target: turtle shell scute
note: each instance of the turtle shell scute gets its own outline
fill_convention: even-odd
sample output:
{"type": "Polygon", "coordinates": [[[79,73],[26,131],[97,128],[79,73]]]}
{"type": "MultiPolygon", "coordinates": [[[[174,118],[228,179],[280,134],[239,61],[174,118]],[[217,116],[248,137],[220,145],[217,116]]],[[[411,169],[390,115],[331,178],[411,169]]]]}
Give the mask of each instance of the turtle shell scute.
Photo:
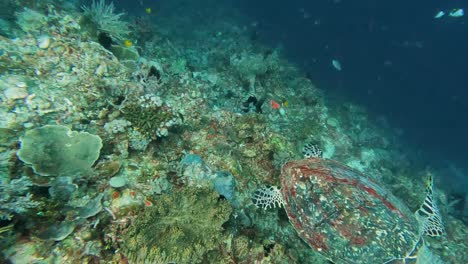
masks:
{"type": "Polygon", "coordinates": [[[410,210],[388,191],[378,184],[358,171],[334,161],[315,158],[286,163],[283,168],[281,177],[283,197],[286,211],[291,222],[301,238],[313,248],[336,263],[382,263],[396,259],[402,259],[413,250],[420,237],[419,227],[417,221],[410,210]]]}

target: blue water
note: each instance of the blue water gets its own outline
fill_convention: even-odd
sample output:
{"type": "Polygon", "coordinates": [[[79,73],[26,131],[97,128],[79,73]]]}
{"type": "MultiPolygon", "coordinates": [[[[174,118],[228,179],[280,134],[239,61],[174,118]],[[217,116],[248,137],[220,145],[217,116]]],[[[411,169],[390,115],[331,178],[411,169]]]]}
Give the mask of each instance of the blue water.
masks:
{"type": "MultiPolygon", "coordinates": [[[[468,56],[468,31],[466,17],[454,18],[446,16],[438,19],[433,18],[437,12],[467,7],[466,1],[351,1],[344,0],[330,1],[236,1],[241,10],[253,20],[258,22],[258,40],[272,46],[281,45],[285,53],[317,84],[339,100],[351,100],[368,108],[376,120],[382,116],[394,127],[402,128],[404,142],[411,148],[417,149],[430,163],[445,167],[447,161],[454,161],[467,170],[468,158],[468,98],[466,60],[468,56]],[[331,65],[331,60],[337,58],[342,63],[343,71],[337,72],[331,65]]],[[[462,183],[466,190],[468,177],[457,177],[455,181],[450,181],[454,174],[444,175],[450,183],[448,187],[455,182],[462,183]]]]}

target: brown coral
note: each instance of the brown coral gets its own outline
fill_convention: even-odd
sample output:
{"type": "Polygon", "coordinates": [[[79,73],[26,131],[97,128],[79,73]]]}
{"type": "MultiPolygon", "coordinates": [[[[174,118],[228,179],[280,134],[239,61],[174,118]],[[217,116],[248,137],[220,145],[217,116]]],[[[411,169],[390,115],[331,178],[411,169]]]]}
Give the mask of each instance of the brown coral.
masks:
{"type": "Polygon", "coordinates": [[[135,222],[126,234],[124,249],[129,259],[135,263],[198,263],[203,262],[209,252],[217,249],[225,238],[221,225],[228,220],[232,208],[227,201],[219,199],[219,195],[210,188],[184,188],[169,194],[162,195],[153,207],[149,207],[135,222]]]}

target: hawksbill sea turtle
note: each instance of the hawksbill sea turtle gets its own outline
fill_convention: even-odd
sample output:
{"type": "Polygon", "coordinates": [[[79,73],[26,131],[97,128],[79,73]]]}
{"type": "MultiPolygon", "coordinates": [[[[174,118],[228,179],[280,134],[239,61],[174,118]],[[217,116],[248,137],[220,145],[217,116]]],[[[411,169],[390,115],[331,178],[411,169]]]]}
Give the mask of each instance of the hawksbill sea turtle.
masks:
{"type": "MultiPolygon", "coordinates": [[[[273,186],[261,188],[255,192],[253,198],[254,204],[265,209],[280,206],[284,207],[291,222],[300,237],[311,247],[334,263],[421,263],[421,257],[418,261],[418,253],[424,246],[424,235],[435,236],[441,236],[444,231],[443,223],[433,197],[433,182],[432,177],[428,180],[426,197],[421,207],[414,213],[396,197],[377,183],[356,170],[335,161],[318,158],[310,158],[302,160],[289,162],[283,166],[281,176],[281,189],[273,186]]],[[[430,261],[426,263],[440,263],[430,261]]]]}

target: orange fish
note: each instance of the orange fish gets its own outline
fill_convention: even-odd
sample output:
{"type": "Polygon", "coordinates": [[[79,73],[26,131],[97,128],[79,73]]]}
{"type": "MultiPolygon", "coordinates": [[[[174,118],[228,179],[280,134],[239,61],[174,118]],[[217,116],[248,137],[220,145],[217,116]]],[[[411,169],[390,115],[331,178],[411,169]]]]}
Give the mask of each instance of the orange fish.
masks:
{"type": "Polygon", "coordinates": [[[271,100],[270,103],[272,108],[275,109],[279,109],[281,106],[279,103],[273,100],[271,100]]]}

